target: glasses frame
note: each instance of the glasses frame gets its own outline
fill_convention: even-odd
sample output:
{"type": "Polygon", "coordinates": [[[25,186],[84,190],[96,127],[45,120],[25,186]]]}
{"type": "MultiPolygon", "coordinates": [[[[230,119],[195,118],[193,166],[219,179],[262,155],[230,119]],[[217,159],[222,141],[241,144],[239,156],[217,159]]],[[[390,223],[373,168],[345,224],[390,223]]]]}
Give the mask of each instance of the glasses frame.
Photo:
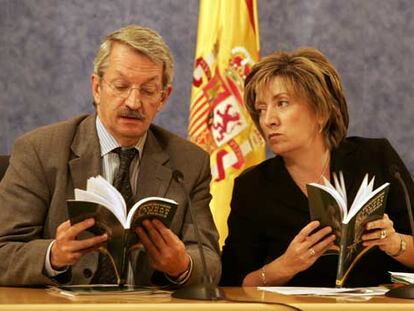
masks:
{"type": "Polygon", "coordinates": [[[125,92],[125,96],[120,94],[120,92],[114,85],[107,81],[102,77],[98,78],[103,81],[106,85],[108,85],[112,92],[114,96],[124,100],[128,99],[131,95],[131,94],[134,89],[138,90],[139,96],[140,101],[144,103],[150,104],[154,104],[162,101],[163,98],[167,90],[163,89],[162,89],[156,93],[159,95],[159,98],[152,100],[146,99],[148,100],[143,100],[141,91],[141,87],[128,87],[128,88],[125,92]]]}

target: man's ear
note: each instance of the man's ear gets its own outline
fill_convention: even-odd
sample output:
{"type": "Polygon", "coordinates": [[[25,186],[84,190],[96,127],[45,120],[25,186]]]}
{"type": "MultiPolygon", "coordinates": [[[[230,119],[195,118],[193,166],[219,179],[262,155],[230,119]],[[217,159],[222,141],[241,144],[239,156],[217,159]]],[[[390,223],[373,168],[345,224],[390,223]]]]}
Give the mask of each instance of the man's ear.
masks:
{"type": "Polygon", "coordinates": [[[158,112],[162,110],[168,100],[169,97],[172,91],[172,86],[170,85],[168,85],[164,92],[162,99],[157,109],[158,112]]]}
{"type": "Polygon", "coordinates": [[[100,85],[100,79],[94,72],[91,76],[91,85],[93,98],[96,105],[99,105],[100,101],[101,86],[100,85]]]}

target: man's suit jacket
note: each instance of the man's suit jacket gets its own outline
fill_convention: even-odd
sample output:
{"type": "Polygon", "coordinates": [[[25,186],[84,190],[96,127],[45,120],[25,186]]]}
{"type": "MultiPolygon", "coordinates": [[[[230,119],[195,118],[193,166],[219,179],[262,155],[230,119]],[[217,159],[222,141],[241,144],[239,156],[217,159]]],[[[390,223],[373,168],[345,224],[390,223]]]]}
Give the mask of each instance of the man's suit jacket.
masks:
{"type": "MultiPolygon", "coordinates": [[[[87,178],[101,174],[100,148],[95,125],[96,115],[85,115],[35,130],[17,139],[12,151],[9,167],[0,185],[0,285],[30,285],[53,284],[57,281],[75,284],[88,284],[97,268],[98,252],[93,252],[86,255],[66,273],[55,279],[48,278],[44,270],[45,256],[49,245],[55,237],[57,227],[68,219],[66,200],[74,197],[74,188],[85,189],[87,178]]],[[[185,189],[191,197],[193,212],[197,218],[201,233],[202,241],[209,270],[214,279],[218,281],[221,270],[217,232],[209,208],[210,195],[209,186],[211,177],[208,155],[198,147],[159,127],[151,125],[144,148],[137,184],[138,188],[134,200],[149,196],[163,196],[176,200],[179,205],[170,229],[185,243],[188,252],[194,261],[194,269],[188,284],[201,281],[202,269],[193,229],[187,210],[187,198],[182,186],[173,179],[172,173],[175,169],[183,172],[185,189]]],[[[133,266],[136,284],[150,284],[152,278],[158,274],[151,268],[145,251],[135,254],[133,266]]]]}

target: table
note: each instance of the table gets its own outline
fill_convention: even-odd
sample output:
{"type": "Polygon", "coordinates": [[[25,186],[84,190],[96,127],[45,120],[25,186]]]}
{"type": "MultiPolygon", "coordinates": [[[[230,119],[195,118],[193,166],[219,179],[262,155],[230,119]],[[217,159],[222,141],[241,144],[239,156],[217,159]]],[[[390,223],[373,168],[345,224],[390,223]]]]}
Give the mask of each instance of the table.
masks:
{"type": "Polygon", "coordinates": [[[254,310],[293,310],[297,308],[301,310],[333,310],[337,311],[346,310],[414,310],[414,300],[391,298],[381,296],[373,298],[367,301],[341,298],[295,296],[286,296],[260,291],[255,288],[223,288],[225,295],[230,299],[248,301],[252,302],[216,301],[183,300],[167,297],[160,300],[154,299],[132,299],[123,297],[104,299],[97,296],[87,300],[75,301],[52,295],[42,288],[0,287],[0,310],[69,310],[109,310],[113,311],[132,310],[199,310],[207,311],[254,310]],[[294,308],[270,303],[282,303],[290,305],[294,308]],[[264,300],[269,303],[259,303],[264,300]]]}

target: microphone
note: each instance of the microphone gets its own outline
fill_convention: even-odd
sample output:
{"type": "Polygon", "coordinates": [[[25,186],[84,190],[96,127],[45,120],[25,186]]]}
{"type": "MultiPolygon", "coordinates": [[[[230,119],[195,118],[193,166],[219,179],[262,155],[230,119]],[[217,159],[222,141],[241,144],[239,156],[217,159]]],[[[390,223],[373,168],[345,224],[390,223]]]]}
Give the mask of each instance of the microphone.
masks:
{"type": "Polygon", "coordinates": [[[212,278],[208,271],[204,252],[201,241],[200,232],[195,218],[192,211],[192,206],[191,199],[189,195],[184,186],[184,177],[181,171],[177,170],[174,170],[172,176],[175,181],[179,183],[185,195],[188,202],[188,206],[187,209],[190,216],[191,221],[193,225],[199,253],[201,260],[203,271],[202,283],[197,285],[187,287],[176,290],[171,296],[175,298],[186,299],[213,300],[223,299],[223,295],[221,291],[218,287],[214,285],[212,278]]]}
{"type": "MultiPolygon", "coordinates": [[[[412,212],[410,199],[406,184],[402,178],[398,168],[395,164],[390,167],[391,176],[398,180],[403,190],[404,194],[406,207],[410,223],[411,231],[414,240],[414,221],[412,212]]],[[[404,287],[392,289],[388,291],[385,295],[388,297],[401,298],[410,299],[414,299],[414,283],[404,287]]]]}

